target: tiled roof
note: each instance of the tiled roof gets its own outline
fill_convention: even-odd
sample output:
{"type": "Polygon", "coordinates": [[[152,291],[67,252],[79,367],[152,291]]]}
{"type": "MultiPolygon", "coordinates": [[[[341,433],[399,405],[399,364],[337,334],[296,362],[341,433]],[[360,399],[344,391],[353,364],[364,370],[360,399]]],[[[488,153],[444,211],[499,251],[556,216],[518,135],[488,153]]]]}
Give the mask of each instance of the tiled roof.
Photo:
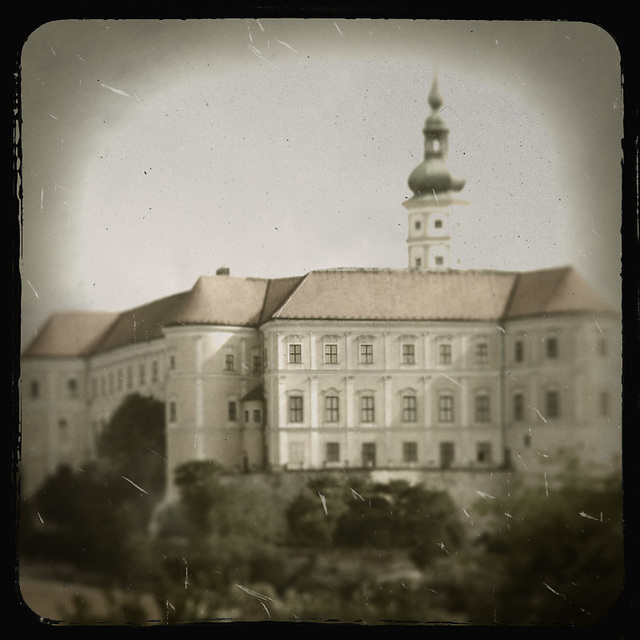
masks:
{"type": "Polygon", "coordinates": [[[203,324],[258,327],[270,320],[289,320],[466,321],[471,320],[500,321],[538,315],[578,312],[606,312],[611,310],[590,288],[572,267],[561,267],[528,272],[471,271],[423,272],[405,270],[343,269],[311,272],[305,276],[277,279],[240,278],[222,275],[200,277],[192,289],[117,314],[80,312],[53,315],[24,353],[25,356],[80,356],[160,338],[167,326],[203,324]]]}
{"type": "Polygon", "coordinates": [[[35,357],[45,356],[60,357],[69,357],[85,355],[94,351],[96,344],[118,317],[118,313],[100,312],[64,312],[52,315],[24,350],[23,355],[35,357]]]}

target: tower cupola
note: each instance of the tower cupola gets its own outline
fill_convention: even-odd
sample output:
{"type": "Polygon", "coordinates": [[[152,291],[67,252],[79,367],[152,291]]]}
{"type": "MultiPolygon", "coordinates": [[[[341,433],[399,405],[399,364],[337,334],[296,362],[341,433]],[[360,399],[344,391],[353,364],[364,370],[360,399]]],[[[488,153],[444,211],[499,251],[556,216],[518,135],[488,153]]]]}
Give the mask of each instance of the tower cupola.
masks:
{"type": "Polygon", "coordinates": [[[438,84],[435,76],[427,99],[431,112],[426,119],[422,131],[424,138],[424,152],[423,161],[409,174],[408,185],[414,195],[403,203],[409,214],[409,231],[407,239],[409,263],[409,268],[415,270],[445,270],[451,267],[451,231],[455,226],[450,218],[453,209],[458,205],[467,203],[454,198],[454,193],[463,189],[466,180],[453,178],[446,165],[449,142],[449,131],[441,115],[443,101],[438,84]]]}

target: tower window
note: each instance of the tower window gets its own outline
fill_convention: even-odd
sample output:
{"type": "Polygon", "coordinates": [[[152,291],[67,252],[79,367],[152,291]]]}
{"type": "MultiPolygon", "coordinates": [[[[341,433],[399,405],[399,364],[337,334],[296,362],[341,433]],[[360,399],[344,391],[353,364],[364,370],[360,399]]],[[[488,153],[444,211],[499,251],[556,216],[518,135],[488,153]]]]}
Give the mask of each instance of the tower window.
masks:
{"type": "Polygon", "coordinates": [[[546,345],[546,354],[548,359],[554,359],[558,357],[558,342],[555,337],[547,338],[546,345]]]}
{"type": "Polygon", "coordinates": [[[175,402],[171,401],[169,404],[169,421],[171,422],[175,422],[177,418],[177,406],[175,402]]]}
{"type": "Polygon", "coordinates": [[[444,263],[444,258],[441,256],[436,256],[435,259],[435,264],[439,266],[443,265],[444,263]]]}
{"type": "Polygon", "coordinates": [[[417,220],[419,221],[415,221],[414,226],[414,227],[416,230],[420,230],[421,228],[421,221],[417,220]]]}
{"type": "Polygon", "coordinates": [[[237,403],[234,401],[230,401],[228,404],[228,420],[231,421],[236,421],[237,419],[237,403]]]}
{"type": "Polygon", "coordinates": [[[513,418],[516,422],[524,420],[524,397],[522,393],[516,393],[513,397],[513,418]]]}
{"type": "Polygon", "coordinates": [[[601,392],[599,396],[599,415],[604,417],[609,415],[609,394],[606,392],[601,392]]]}
{"type": "Polygon", "coordinates": [[[418,258],[415,258],[415,266],[416,268],[420,268],[422,265],[422,260],[420,257],[416,257],[418,258]]]}
{"type": "Polygon", "coordinates": [[[434,222],[434,227],[439,229],[442,228],[443,224],[442,220],[440,219],[436,219],[434,222]]]}
{"type": "Polygon", "coordinates": [[[32,381],[30,385],[30,389],[31,397],[36,399],[39,395],[40,390],[38,381],[32,381]]]}
{"type": "Polygon", "coordinates": [[[516,362],[522,362],[524,359],[524,345],[523,341],[519,340],[515,342],[514,349],[514,358],[516,362]]]}

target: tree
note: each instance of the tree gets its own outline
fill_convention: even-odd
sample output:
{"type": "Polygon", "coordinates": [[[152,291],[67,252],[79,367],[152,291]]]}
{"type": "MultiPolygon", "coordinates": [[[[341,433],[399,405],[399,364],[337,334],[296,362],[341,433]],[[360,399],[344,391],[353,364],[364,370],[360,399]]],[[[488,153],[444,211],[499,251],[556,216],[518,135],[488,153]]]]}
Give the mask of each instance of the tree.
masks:
{"type": "Polygon", "coordinates": [[[164,493],[166,482],[166,436],[164,404],[154,398],[133,394],[127,397],[113,415],[107,426],[98,439],[97,450],[101,463],[106,465],[114,475],[122,476],[142,489],[154,500],[159,499],[164,493]]]}

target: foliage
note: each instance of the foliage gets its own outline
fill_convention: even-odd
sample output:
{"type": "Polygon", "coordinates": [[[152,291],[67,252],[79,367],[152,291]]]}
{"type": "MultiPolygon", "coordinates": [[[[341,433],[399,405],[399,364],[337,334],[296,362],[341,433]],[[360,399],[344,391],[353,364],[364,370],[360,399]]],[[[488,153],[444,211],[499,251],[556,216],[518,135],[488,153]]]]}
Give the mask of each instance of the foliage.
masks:
{"type": "Polygon", "coordinates": [[[603,621],[615,605],[622,591],[624,574],[623,553],[622,496],[619,478],[612,477],[606,480],[585,480],[565,482],[549,487],[523,484],[514,488],[507,499],[485,502],[476,508],[486,519],[486,527],[477,547],[452,566],[452,571],[432,582],[432,587],[449,597],[449,607],[474,621],[508,624],[556,624],[589,625],[603,621]]]}
{"type": "Polygon", "coordinates": [[[164,404],[156,399],[135,394],[128,395],[113,415],[105,429],[99,436],[97,450],[99,458],[114,475],[126,477],[157,500],[163,495],[166,484],[166,445],[164,404]]]}

